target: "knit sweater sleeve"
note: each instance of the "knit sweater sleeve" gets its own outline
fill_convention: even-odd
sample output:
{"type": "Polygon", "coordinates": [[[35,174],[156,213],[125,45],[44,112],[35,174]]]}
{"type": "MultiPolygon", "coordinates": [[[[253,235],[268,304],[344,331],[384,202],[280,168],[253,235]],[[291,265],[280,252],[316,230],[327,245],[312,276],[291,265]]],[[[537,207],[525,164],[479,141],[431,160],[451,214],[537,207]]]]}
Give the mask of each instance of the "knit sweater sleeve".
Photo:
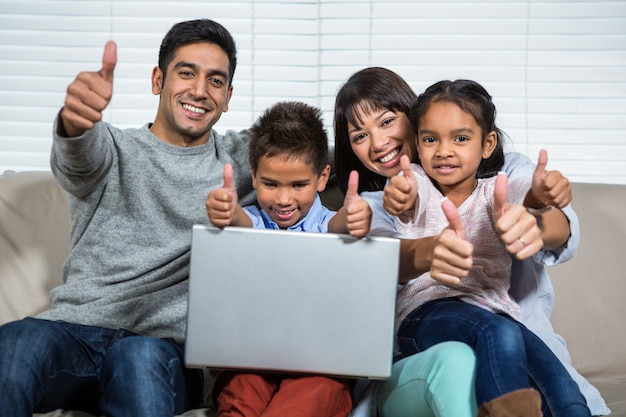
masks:
{"type": "Polygon", "coordinates": [[[61,137],[58,133],[58,124],[62,122],[59,115],[54,121],[53,140],[50,161],[52,171],[60,185],[69,193],[79,197],[86,195],[91,189],[104,180],[111,166],[113,157],[113,150],[112,127],[104,122],[100,122],[80,136],[72,138],[61,137]]]}

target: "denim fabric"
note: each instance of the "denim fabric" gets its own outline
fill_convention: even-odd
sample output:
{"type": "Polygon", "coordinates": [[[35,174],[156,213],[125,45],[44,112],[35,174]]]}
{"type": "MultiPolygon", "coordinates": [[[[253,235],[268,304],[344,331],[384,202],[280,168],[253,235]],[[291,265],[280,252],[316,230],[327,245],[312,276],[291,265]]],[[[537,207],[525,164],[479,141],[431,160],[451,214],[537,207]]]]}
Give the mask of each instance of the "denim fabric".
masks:
{"type": "Polygon", "coordinates": [[[546,345],[522,324],[507,316],[496,314],[453,298],[447,298],[432,301],[413,311],[401,324],[398,334],[400,347],[404,356],[425,350],[431,346],[444,341],[458,341],[466,343],[475,350],[477,363],[476,376],[476,395],[478,405],[509,392],[523,388],[537,388],[542,396],[542,408],[545,416],[566,417],[591,416],[585,400],[576,384],[558,359],[546,345]]]}
{"type": "Polygon", "coordinates": [[[185,369],[183,365],[184,349],[171,340],[140,336],[125,330],[115,330],[40,319],[27,318],[0,326],[0,417],[32,417],[33,412],[45,412],[60,408],[81,410],[112,417],[123,416],[171,416],[197,405],[202,400],[202,371],[185,369]]]}

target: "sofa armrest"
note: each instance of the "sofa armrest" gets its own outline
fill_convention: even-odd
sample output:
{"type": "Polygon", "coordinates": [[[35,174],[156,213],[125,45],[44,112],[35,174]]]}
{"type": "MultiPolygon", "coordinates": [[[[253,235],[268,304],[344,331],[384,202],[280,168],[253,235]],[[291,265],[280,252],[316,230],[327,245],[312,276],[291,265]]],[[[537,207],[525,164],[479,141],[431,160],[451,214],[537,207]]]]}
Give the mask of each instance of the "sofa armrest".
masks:
{"type": "Polygon", "coordinates": [[[572,183],[574,199],[572,204],[580,219],[581,241],[578,253],[568,262],[552,267],[548,271],[555,289],[555,303],[551,320],[557,333],[564,337],[575,368],[599,389],[615,417],[626,416],[626,362],[624,358],[624,346],[626,342],[626,327],[624,320],[626,309],[624,298],[626,291],[626,257],[622,250],[626,236],[626,218],[623,213],[623,208],[626,204],[626,185],[572,183]]]}
{"type": "Polygon", "coordinates": [[[58,186],[51,172],[26,171],[24,172],[6,172],[0,176],[0,324],[38,313],[47,308],[49,301],[48,295],[50,290],[62,282],[62,265],[68,253],[69,241],[69,219],[66,193],[58,186]]]}

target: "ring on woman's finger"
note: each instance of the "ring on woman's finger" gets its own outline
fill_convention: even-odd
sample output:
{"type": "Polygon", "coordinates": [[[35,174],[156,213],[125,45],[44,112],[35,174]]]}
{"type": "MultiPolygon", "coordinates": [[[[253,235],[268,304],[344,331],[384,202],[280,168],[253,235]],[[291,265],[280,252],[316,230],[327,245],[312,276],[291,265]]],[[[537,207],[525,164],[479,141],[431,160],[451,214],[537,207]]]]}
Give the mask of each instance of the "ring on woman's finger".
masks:
{"type": "Polygon", "coordinates": [[[522,243],[523,246],[526,246],[527,242],[526,243],[524,239],[520,237],[520,238],[517,239],[522,243]]]}

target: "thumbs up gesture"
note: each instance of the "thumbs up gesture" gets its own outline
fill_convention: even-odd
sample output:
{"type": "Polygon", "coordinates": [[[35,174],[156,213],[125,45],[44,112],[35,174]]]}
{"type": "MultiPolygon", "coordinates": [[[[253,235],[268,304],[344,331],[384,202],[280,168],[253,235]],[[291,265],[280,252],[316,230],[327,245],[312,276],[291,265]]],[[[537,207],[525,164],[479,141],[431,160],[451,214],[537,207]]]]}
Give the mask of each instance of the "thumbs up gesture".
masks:
{"type": "Polygon", "coordinates": [[[455,285],[460,283],[462,278],[466,277],[473,263],[473,245],[466,240],[466,230],[463,222],[459,215],[457,208],[451,200],[444,198],[441,206],[449,224],[436,239],[433,250],[432,256],[430,273],[432,278],[445,285],[455,285]]]}
{"type": "Polygon", "coordinates": [[[110,40],[105,46],[102,61],[102,68],[96,72],[81,72],[68,87],[64,106],[60,114],[64,136],[71,137],[81,136],[85,131],[92,129],[94,124],[102,119],[102,113],[111,100],[113,88],[113,75],[117,60],[116,43],[110,40]]]}
{"type": "Polygon", "coordinates": [[[363,237],[369,233],[372,216],[372,212],[369,205],[358,193],[359,176],[357,171],[351,171],[348,182],[348,187],[345,195],[343,207],[345,209],[347,230],[350,235],[357,237],[363,237]]]}
{"type": "Polygon", "coordinates": [[[238,205],[238,199],[233,177],[233,169],[231,164],[224,165],[223,186],[217,189],[211,190],[205,203],[210,222],[216,227],[223,228],[234,224],[238,209],[241,209],[238,205]]]}
{"type": "Polygon", "coordinates": [[[539,209],[548,206],[553,206],[557,208],[563,208],[573,199],[571,187],[569,180],[558,171],[550,171],[546,170],[548,159],[547,151],[542,149],[539,154],[538,163],[533,175],[532,187],[525,200],[525,206],[531,208],[539,209]]]}
{"type": "Polygon", "coordinates": [[[389,179],[389,183],[384,187],[383,204],[383,208],[392,215],[399,216],[415,208],[418,188],[417,181],[411,169],[409,157],[403,154],[400,161],[402,175],[395,176],[389,179]]]}
{"type": "Polygon", "coordinates": [[[505,245],[508,252],[519,259],[526,259],[538,252],[543,246],[543,242],[536,218],[526,210],[524,206],[517,204],[511,204],[507,203],[508,186],[508,179],[505,173],[499,173],[497,177],[494,192],[494,200],[493,213],[496,229],[500,233],[500,237],[505,245]]]}

